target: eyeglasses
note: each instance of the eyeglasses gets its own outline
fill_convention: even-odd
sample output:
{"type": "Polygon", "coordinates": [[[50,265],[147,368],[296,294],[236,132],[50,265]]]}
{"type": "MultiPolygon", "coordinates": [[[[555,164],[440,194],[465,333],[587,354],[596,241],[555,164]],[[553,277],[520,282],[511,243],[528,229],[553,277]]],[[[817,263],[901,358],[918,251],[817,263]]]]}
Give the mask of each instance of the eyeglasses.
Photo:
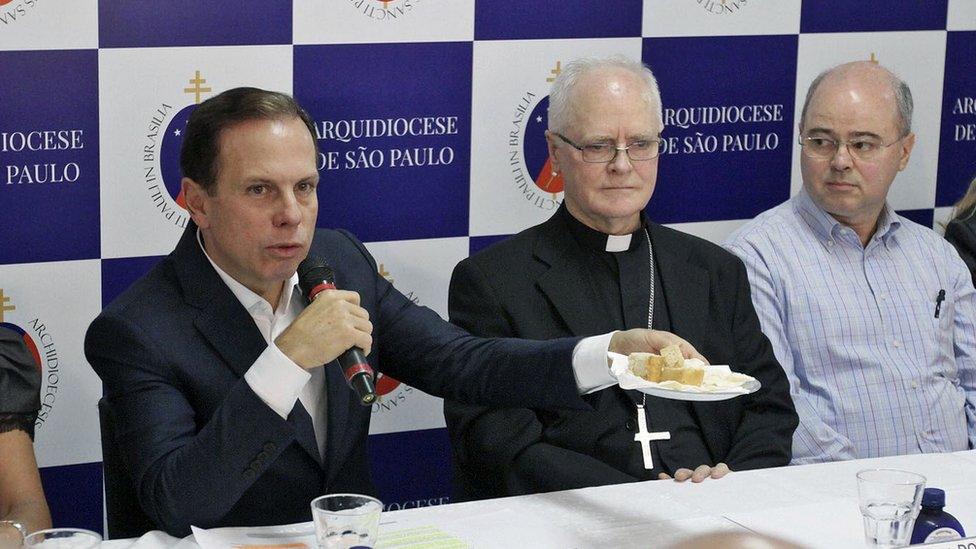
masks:
{"type": "Polygon", "coordinates": [[[892,146],[907,137],[908,132],[897,139],[887,144],[877,137],[869,136],[863,136],[848,140],[842,141],[835,140],[827,137],[815,136],[799,137],[799,143],[805,153],[812,158],[823,160],[830,160],[836,155],[841,145],[845,146],[849,155],[857,160],[866,161],[872,161],[877,159],[885,148],[892,146]]]}
{"type": "Polygon", "coordinates": [[[623,147],[619,147],[607,142],[599,142],[581,145],[575,143],[560,133],[552,132],[560,139],[581,152],[583,162],[591,163],[603,163],[612,162],[620,151],[625,151],[631,161],[648,161],[657,157],[660,150],[660,139],[643,139],[634,141],[623,147]]]}

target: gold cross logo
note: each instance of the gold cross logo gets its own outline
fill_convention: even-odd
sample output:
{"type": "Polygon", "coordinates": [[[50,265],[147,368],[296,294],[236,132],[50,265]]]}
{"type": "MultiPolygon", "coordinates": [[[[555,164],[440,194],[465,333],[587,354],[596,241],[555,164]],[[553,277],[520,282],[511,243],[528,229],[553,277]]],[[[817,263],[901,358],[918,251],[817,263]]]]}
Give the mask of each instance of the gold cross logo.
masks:
{"type": "Polygon", "coordinates": [[[6,312],[15,310],[16,308],[13,304],[9,305],[6,303],[10,302],[10,297],[4,295],[2,287],[0,289],[0,323],[4,322],[4,313],[6,312]]]}
{"type": "Polygon", "coordinates": [[[211,92],[213,88],[201,86],[206,83],[206,79],[202,78],[199,70],[195,70],[195,78],[189,80],[189,83],[194,85],[194,87],[183,88],[185,93],[193,93],[195,96],[195,103],[198,104],[201,102],[201,94],[204,93],[211,92]]]}
{"type": "Polygon", "coordinates": [[[388,276],[392,273],[385,270],[384,264],[380,263],[379,265],[378,272],[379,275],[387,279],[388,281],[393,282],[393,279],[388,276]]]}
{"type": "Polygon", "coordinates": [[[868,60],[872,63],[877,64],[879,63],[879,61],[876,57],[874,52],[873,51],[870,55],[870,59],[868,60]]]}
{"type": "Polygon", "coordinates": [[[551,76],[546,79],[547,82],[552,83],[555,79],[561,72],[561,61],[557,61],[554,68],[550,70],[551,76]]]}

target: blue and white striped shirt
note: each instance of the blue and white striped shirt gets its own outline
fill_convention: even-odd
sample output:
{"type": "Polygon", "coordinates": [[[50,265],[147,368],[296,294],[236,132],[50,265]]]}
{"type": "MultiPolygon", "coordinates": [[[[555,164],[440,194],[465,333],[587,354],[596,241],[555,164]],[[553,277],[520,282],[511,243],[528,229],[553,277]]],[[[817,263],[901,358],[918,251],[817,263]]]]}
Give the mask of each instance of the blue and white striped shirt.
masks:
{"type": "Polygon", "coordinates": [[[793,464],[905,454],[964,450],[976,446],[976,295],[970,273],[954,249],[933,231],[898,215],[886,204],[874,236],[863,248],[856,233],[822,211],[802,189],[795,197],[747,223],[730,237],[725,246],[740,257],[747,267],[753,300],[763,328],[789,378],[800,422],[793,441],[793,464]],[[945,291],[937,319],[935,315],[940,289],[945,291]]]}

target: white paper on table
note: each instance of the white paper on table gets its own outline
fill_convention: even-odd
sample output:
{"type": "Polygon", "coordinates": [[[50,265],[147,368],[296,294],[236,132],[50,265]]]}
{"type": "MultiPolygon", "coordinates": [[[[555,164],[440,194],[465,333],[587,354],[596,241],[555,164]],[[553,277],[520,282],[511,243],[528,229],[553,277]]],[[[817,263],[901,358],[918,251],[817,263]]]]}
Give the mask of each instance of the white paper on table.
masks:
{"type": "Polygon", "coordinates": [[[580,546],[578,537],[574,532],[555,527],[534,516],[504,508],[484,513],[467,514],[457,517],[443,517],[439,519],[424,513],[399,512],[391,516],[385,515],[381,517],[380,534],[377,543],[377,548],[390,547],[404,548],[411,547],[422,548],[424,544],[410,545],[388,545],[388,540],[396,535],[400,531],[428,526],[454,537],[454,544],[437,546],[483,548],[507,548],[512,547],[559,548],[580,546]]]}
{"type": "Polygon", "coordinates": [[[655,388],[693,393],[727,393],[750,394],[749,390],[742,385],[756,379],[750,376],[732,371],[728,365],[706,365],[698,359],[686,359],[686,363],[691,363],[704,366],[705,372],[702,386],[692,386],[679,383],[675,381],[653,382],[648,381],[632,373],[629,368],[629,360],[627,355],[609,352],[608,356],[611,360],[611,372],[618,380],[619,386],[625,390],[655,388]]]}
{"type": "Polygon", "coordinates": [[[820,502],[786,507],[766,508],[761,510],[738,513],[726,513],[726,518],[757,533],[778,537],[805,547],[814,548],[834,549],[848,547],[855,548],[864,546],[864,532],[861,514],[856,500],[838,498],[820,502]]]}
{"type": "Polygon", "coordinates": [[[144,534],[140,537],[134,540],[130,539],[116,539],[103,541],[100,547],[102,549],[200,549],[192,535],[186,537],[181,539],[170,535],[160,530],[154,530],[144,534]]]}
{"type": "Polygon", "coordinates": [[[316,549],[317,543],[313,526],[311,522],[287,525],[254,527],[230,527],[207,529],[191,526],[196,541],[202,549],[260,549],[265,549],[272,545],[277,549],[316,549]]]}

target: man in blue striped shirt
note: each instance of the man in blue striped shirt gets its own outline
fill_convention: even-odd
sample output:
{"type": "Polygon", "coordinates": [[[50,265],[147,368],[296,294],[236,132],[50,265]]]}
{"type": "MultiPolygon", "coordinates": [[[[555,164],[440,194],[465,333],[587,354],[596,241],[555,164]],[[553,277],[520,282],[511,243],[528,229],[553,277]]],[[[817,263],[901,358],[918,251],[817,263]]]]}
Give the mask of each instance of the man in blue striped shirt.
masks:
{"type": "Polygon", "coordinates": [[[902,454],[965,450],[976,446],[976,292],[967,268],[953,248],[931,230],[898,215],[885,200],[896,174],[907,165],[916,137],[911,131],[912,98],[908,87],[887,69],[867,61],[838,66],[819,75],[809,87],[799,125],[803,187],[791,200],[758,216],[731,236],[725,245],[745,261],[752,289],[752,297],[763,328],[788,376],[800,423],[793,440],[793,464],[902,454]]]}

